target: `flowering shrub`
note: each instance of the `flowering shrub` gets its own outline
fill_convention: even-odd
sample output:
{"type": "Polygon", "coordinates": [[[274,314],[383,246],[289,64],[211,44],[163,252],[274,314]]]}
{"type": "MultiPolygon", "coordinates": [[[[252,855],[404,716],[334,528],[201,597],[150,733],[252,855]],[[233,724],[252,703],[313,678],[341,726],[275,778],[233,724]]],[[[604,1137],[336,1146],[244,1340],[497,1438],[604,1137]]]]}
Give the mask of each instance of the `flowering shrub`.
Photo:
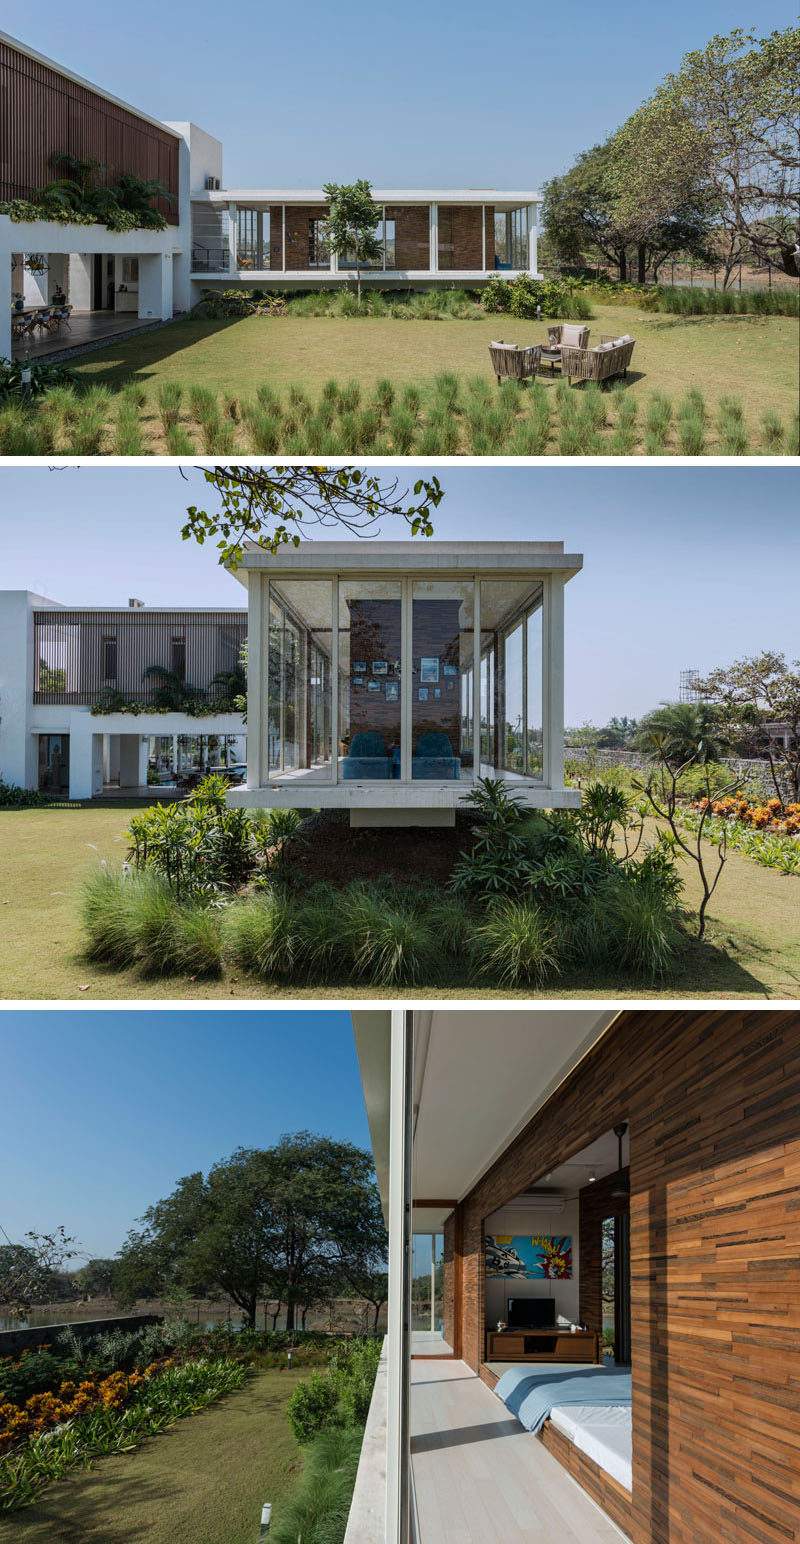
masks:
{"type": "Polygon", "coordinates": [[[33,1394],[21,1405],[8,1400],[0,1405],[0,1455],[24,1439],[54,1428],[77,1416],[86,1414],[95,1409],[112,1410],[121,1409],[141,1383],[173,1365],[171,1359],[161,1363],[152,1363],[141,1373],[116,1371],[103,1378],[89,1375],[77,1382],[72,1379],[61,1381],[56,1389],[33,1394]]]}
{"type": "Polygon", "coordinates": [[[701,811],[709,809],[713,816],[728,821],[735,821],[759,831],[768,831],[791,837],[800,835],[800,803],[790,803],[785,805],[777,798],[772,798],[759,805],[754,804],[741,792],[711,801],[705,797],[691,802],[690,808],[701,811]]]}
{"type": "MultiPolygon", "coordinates": [[[[768,806],[756,807],[754,813],[759,819],[748,823],[726,812],[716,813],[712,802],[712,815],[706,819],[703,834],[712,844],[718,845],[724,835],[730,847],[766,867],[776,869],[784,874],[800,876],[800,841],[797,836],[787,831],[788,822],[770,824],[768,806]],[[765,809],[768,817],[763,819],[765,809]]],[[[697,804],[683,810],[680,820],[688,830],[696,831],[703,816],[703,810],[697,804]]],[[[786,806],[786,811],[797,810],[798,806],[786,806]]],[[[791,815],[789,820],[796,821],[796,815],[791,815]]]]}

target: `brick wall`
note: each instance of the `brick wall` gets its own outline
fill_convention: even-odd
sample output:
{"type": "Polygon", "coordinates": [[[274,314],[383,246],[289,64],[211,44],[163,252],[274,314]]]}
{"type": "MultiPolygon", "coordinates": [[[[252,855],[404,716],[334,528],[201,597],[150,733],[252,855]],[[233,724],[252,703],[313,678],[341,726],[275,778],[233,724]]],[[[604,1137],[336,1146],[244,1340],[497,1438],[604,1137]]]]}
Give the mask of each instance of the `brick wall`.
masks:
{"type": "Polygon", "coordinates": [[[452,1312],[464,1359],[477,1370],[483,1355],[483,1219],[624,1119],[630,1122],[631,1317],[633,1377],[633,1480],[631,1536],[635,1544],[778,1544],[800,1540],[800,1470],[797,1441],[800,1416],[800,1017],[797,1012],[741,1010],[692,1012],[667,1010],[626,1012],[464,1200],[462,1282],[452,1312]]]}
{"type": "Polygon", "coordinates": [[[440,205],[438,211],[438,262],[440,271],[468,269],[482,271],[483,262],[482,206],[454,206],[440,205]]]}
{"type": "Polygon", "coordinates": [[[385,690],[387,680],[400,683],[399,664],[401,652],[401,599],[352,599],[347,602],[350,620],[350,735],[362,732],[378,732],[382,735],[387,751],[400,744],[401,706],[399,698],[387,701],[385,690]],[[373,676],[372,664],[375,660],[388,662],[388,677],[373,676]],[[361,687],[353,684],[355,662],[366,664],[361,687]],[[369,690],[368,682],[380,684],[380,691],[369,690]]]}
{"type": "MultiPolygon", "coordinates": [[[[287,205],[285,210],[286,226],[286,271],[309,271],[309,231],[310,221],[314,219],[324,219],[328,208],[320,206],[295,206],[287,205]]],[[[312,271],[324,274],[329,271],[329,265],[319,268],[315,267],[312,271]]]]}
{"type": "MultiPolygon", "coordinates": [[[[350,732],[380,731],[388,748],[400,742],[400,700],[386,700],[385,680],[400,682],[399,670],[394,670],[401,654],[401,603],[399,599],[353,599],[348,602],[350,621],[350,732]],[[387,660],[389,667],[388,678],[372,675],[372,660],[387,660]],[[354,661],[366,663],[363,686],[353,685],[354,661]],[[367,682],[380,682],[381,692],[369,690],[367,682]]],[[[442,668],[445,663],[459,665],[459,599],[413,600],[412,623],[412,751],[423,732],[445,732],[454,754],[458,756],[460,721],[460,677],[445,677],[442,668]],[[428,701],[419,701],[421,657],[427,656],[439,659],[439,682],[427,684],[428,701]],[[437,687],[442,696],[435,698],[437,687]]]]}
{"type": "Polygon", "coordinates": [[[452,1347],[455,1330],[454,1301],[454,1260],[455,1238],[455,1214],[451,1214],[445,1223],[443,1233],[443,1336],[446,1343],[452,1347]]]}
{"type": "Polygon", "coordinates": [[[396,264],[397,270],[430,270],[430,213],[428,204],[416,206],[386,206],[386,219],[395,221],[396,264]]]}

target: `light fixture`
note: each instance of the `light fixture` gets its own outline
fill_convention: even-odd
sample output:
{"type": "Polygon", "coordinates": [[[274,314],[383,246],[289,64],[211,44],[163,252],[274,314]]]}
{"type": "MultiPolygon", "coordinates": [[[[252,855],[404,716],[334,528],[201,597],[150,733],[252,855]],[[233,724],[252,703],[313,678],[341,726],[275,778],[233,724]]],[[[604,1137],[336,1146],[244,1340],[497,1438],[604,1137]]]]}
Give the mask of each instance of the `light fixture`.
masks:
{"type": "Polygon", "coordinates": [[[589,1172],[588,1178],[588,1182],[593,1185],[597,1180],[597,1176],[595,1168],[591,1168],[589,1172]]]}
{"type": "Polygon", "coordinates": [[[623,1172],[622,1145],[624,1137],[628,1129],[627,1121],[616,1124],[613,1130],[618,1142],[618,1170],[614,1177],[611,1193],[612,1199],[627,1199],[630,1194],[630,1185],[629,1176],[623,1172]]]}

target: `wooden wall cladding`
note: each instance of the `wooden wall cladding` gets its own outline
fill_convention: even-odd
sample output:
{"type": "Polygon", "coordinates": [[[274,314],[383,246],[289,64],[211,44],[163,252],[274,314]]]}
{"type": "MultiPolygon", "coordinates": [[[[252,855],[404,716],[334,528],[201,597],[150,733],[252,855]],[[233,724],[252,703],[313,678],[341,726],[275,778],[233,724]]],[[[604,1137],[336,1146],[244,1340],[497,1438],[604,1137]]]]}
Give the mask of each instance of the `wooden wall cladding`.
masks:
{"type": "Polygon", "coordinates": [[[629,1210],[629,1199],[615,1199],[611,1194],[615,1177],[611,1175],[586,1186],[579,1192],[579,1315],[581,1324],[601,1335],[603,1327],[602,1277],[602,1225],[605,1218],[627,1214],[629,1210]]]}
{"type": "Polygon", "coordinates": [[[787,1544],[800,1540],[800,1015],[793,1011],[734,1010],[722,1012],[648,1011],[626,1012],[463,1201],[462,1293],[454,1308],[465,1361],[478,1370],[483,1348],[483,1220],[622,1120],[630,1122],[631,1311],[633,1378],[633,1485],[630,1535],[635,1544],[787,1544]]]}
{"type": "Polygon", "coordinates": [[[143,119],[0,40],[0,199],[31,198],[38,188],[62,174],[48,165],[52,154],[67,153],[81,159],[98,158],[106,168],[107,181],[126,171],[144,179],[158,178],[171,193],[172,202],[161,198],[155,202],[170,224],[179,223],[178,196],[179,140],[172,134],[143,119]]]}

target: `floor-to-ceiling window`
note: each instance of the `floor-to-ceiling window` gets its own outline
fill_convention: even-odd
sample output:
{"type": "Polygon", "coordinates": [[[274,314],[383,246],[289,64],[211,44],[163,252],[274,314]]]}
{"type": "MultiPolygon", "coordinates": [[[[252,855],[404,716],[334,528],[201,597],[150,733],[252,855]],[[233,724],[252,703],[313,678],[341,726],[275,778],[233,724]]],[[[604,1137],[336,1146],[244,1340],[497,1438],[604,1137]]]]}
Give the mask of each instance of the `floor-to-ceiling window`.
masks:
{"type": "Polygon", "coordinates": [[[237,245],[237,269],[242,270],[268,270],[270,266],[270,209],[261,210],[237,205],[236,241],[237,245]]]}
{"type": "Polygon", "coordinates": [[[527,204],[515,209],[495,211],[494,222],[494,267],[515,270],[527,270],[529,261],[529,213],[527,204]]]}
{"type": "Polygon", "coordinates": [[[525,580],[481,580],[481,775],[505,775],[543,779],[543,726],[542,585],[525,580]]]}
{"type": "Polygon", "coordinates": [[[402,592],[400,580],[352,580],[342,578],[339,587],[339,736],[340,778],[345,781],[389,781],[401,778],[401,716],[402,592]]]}
{"type": "Polygon", "coordinates": [[[466,713],[462,695],[462,681],[467,673],[471,678],[474,656],[474,582],[415,580],[412,588],[412,637],[411,778],[445,782],[473,776],[473,748],[471,734],[471,714],[466,713]]]}
{"type": "Polygon", "coordinates": [[[271,583],[268,640],[268,755],[270,775],[312,782],[330,781],[332,774],[332,690],[331,645],[332,581],[291,578],[271,583]]]}

